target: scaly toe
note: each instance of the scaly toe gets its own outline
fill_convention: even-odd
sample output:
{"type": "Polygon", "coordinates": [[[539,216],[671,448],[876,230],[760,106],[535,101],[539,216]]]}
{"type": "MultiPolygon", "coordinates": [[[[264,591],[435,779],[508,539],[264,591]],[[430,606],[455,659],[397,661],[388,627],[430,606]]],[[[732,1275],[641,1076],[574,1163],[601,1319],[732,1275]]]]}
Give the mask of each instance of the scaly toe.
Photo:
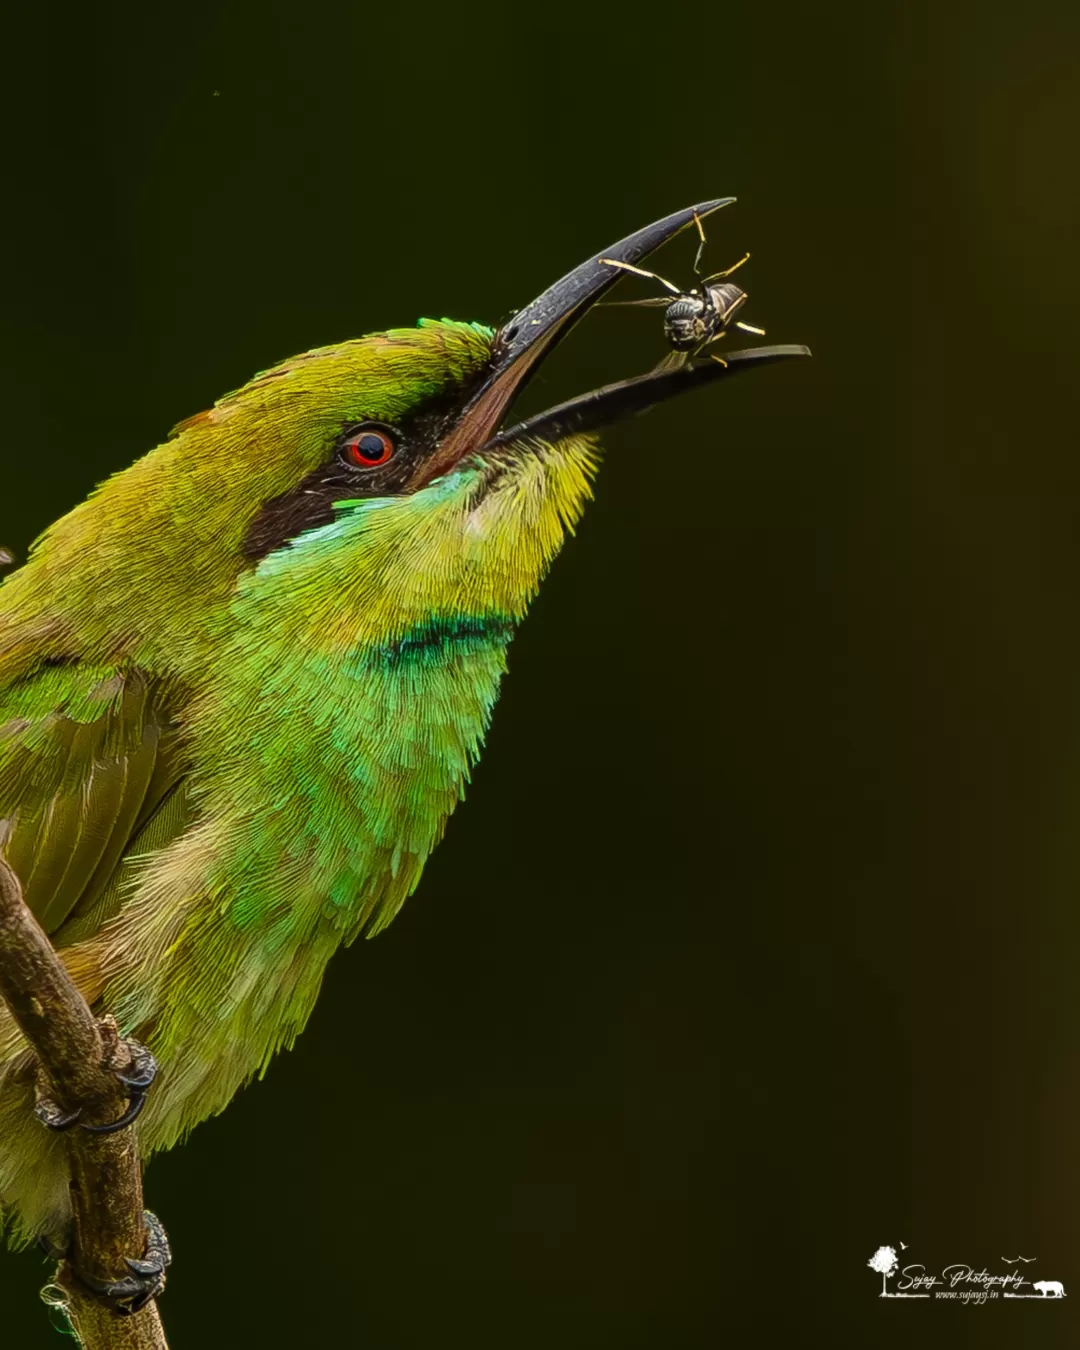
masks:
{"type": "Polygon", "coordinates": [[[126,1264],[131,1274],[117,1281],[102,1281],[86,1274],[69,1260],[69,1265],[75,1277],[86,1289],[111,1306],[119,1316],[135,1314],[163,1292],[166,1281],[166,1271],[171,1263],[171,1249],[164,1227],[152,1212],[144,1210],[144,1221],[147,1233],[146,1247],[142,1259],[126,1258],[126,1264]]]}

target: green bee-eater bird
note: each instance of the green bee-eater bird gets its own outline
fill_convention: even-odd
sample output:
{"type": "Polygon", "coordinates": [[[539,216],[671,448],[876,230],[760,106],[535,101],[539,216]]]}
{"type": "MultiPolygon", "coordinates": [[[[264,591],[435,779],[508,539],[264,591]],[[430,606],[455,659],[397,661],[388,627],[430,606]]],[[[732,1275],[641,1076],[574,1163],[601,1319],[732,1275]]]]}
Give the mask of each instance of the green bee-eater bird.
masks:
{"type": "MultiPolygon", "coordinates": [[[[587,500],[597,461],[596,427],[753,364],[806,353],[804,347],[760,348],[606,387],[500,432],[510,402],[540,359],[621,275],[600,257],[635,264],[694,219],[727,204],[728,198],[681,211],[638,232],[579,266],[496,332],[479,324],[432,320],[306,353],[267,371],[194,418],[47,530],[26,561],[0,585],[0,846],[85,999],[152,1051],[161,1069],[137,1128],[144,1153],[169,1147],[228,1100],[305,1026],[329,958],[341,944],[386,927],[413,889],[460,796],[490,719],[513,630],[587,500]]],[[[14,1022],[0,1010],[0,1198],[16,1239],[60,1231],[69,1212],[64,1149],[33,1114],[33,1063],[14,1022]]]]}

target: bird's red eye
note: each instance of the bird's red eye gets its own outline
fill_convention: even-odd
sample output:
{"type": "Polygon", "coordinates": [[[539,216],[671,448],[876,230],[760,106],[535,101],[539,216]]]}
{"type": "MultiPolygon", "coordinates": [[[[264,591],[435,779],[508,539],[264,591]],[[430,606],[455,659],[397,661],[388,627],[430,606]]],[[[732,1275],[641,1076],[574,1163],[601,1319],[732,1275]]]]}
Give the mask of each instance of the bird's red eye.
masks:
{"type": "Polygon", "coordinates": [[[388,429],[369,427],[357,430],[343,443],[344,454],[349,463],[356,467],[365,468],[377,467],[386,463],[392,458],[396,450],[396,440],[388,429]]]}

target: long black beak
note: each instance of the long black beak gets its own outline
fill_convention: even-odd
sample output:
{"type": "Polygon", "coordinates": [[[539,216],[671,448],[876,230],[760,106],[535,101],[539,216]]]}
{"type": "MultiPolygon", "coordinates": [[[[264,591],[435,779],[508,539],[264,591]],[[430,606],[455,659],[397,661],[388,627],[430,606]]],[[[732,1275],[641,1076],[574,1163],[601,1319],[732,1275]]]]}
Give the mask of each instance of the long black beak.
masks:
{"type": "Polygon", "coordinates": [[[588,393],[502,433],[497,429],[512,399],[518,394],[541,360],[621,277],[623,270],[600,263],[603,258],[636,265],[687,226],[734,202],[735,198],[721,198],[686,208],[649,225],[601,251],[571,271],[503,325],[496,336],[490,372],[446,432],[433,459],[426,464],[426,479],[444,472],[466,454],[525,435],[552,439],[570,432],[595,428],[652,406],[683,391],[745,368],[810,353],[802,346],[770,347],[725,353],[726,366],[714,361],[639,377],[588,393]]]}

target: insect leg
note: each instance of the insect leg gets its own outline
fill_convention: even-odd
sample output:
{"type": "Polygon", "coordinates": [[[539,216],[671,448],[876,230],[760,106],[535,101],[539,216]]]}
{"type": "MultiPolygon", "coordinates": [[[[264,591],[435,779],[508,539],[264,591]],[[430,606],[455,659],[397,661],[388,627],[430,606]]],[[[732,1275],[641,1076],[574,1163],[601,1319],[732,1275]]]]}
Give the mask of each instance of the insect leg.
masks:
{"type": "Polygon", "coordinates": [[[671,293],[677,296],[682,294],[678,287],[658,274],[618,260],[602,258],[597,261],[603,265],[607,265],[627,271],[639,276],[657,281],[671,293]]]}
{"type": "Polygon", "coordinates": [[[739,261],[727,269],[716,273],[704,278],[703,284],[708,284],[714,281],[722,279],[730,275],[748,261],[751,255],[748,251],[739,261]]]}
{"type": "Polygon", "coordinates": [[[695,211],[693,217],[699,236],[699,244],[695,256],[693,267],[694,273],[696,277],[700,277],[700,266],[703,254],[706,244],[706,236],[702,222],[695,211]]]}
{"type": "MultiPolygon", "coordinates": [[[[725,328],[721,330],[705,340],[693,351],[692,355],[693,359],[697,359],[704,351],[704,349],[727,335],[725,328]]],[[[715,360],[725,367],[729,364],[716,354],[708,353],[710,359],[715,360]]]]}

